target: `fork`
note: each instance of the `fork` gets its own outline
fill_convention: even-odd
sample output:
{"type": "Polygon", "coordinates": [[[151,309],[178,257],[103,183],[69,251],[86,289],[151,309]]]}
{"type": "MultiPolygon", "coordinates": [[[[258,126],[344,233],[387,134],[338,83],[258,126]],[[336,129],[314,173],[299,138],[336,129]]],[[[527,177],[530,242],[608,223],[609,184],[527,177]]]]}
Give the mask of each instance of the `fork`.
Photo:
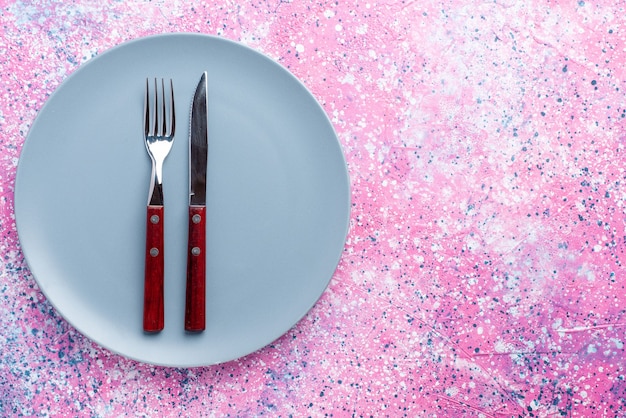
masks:
{"type": "Polygon", "coordinates": [[[162,179],[164,161],[171,149],[174,138],[175,128],[175,116],[173,83],[170,78],[169,94],[170,102],[168,111],[165,83],[161,78],[161,90],[160,95],[156,77],[151,101],[150,81],[146,78],[146,91],[144,107],[144,117],[145,145],[152,162],[152,170],[149,197],[147,207],[144,294],[143,327],[145,332],[158,332],[164,328],[164,205],[162,179]]]}

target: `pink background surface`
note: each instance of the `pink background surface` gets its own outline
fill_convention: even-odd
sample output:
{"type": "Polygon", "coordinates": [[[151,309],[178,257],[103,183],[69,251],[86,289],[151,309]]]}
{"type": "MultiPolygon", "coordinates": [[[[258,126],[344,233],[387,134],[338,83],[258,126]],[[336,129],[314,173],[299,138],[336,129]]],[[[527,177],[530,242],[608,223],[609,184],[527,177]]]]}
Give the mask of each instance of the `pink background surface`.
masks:
{"type": "Polygon", "coordinates": [[[619,1],[580,2],[498,0],[491,2],[419,1],[222,2],[213,5],[175,0],[114,2],[105,7],[94,1],[0,1],[0,233],[0,415],[53,416],[377,416],[626,416],[625,346],[626,336],[626,173],[626,84],[626,5],[619,1]],[[341,262],[326,292],[308,315],[278,341],[240,360],[207,368],[177,369],[148,366],[110,353],[84,337],[61,318],[39,290],[20,249],[13,214],[14,181],[21,148],[38,111],[63,80],[87,60],[126,40],[163,32],[201,32],[235,40],[259,50],[285,66],[308,87],[332,119],[347,159],[353,196],[351,227],[341,262]]]}

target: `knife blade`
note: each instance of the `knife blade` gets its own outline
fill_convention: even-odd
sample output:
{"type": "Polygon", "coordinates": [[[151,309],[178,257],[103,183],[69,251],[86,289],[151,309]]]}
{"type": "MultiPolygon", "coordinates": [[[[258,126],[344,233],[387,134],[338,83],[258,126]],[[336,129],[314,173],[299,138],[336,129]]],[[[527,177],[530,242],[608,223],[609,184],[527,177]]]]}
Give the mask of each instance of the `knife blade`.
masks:
{"type": "Polygon", "coordinates": [[[192,103],[189,142],[189,197],[188,227],[187,269],[186,286],[185,330],[191,332],[200,332],[205,329],[206,299],[206,219],[206,182],[208,143],[208,95],[207,72],[204,71],[196,88],[192,103]]]}

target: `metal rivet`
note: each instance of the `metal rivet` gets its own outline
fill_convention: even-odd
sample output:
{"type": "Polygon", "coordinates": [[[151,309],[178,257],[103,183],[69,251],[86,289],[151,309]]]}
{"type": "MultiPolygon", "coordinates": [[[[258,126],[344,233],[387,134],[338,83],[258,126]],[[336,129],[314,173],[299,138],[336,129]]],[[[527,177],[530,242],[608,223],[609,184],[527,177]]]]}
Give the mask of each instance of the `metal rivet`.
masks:
{"type": "Polygon", "coordinates": [[[151,223],[156,224],[160,221],[160,219],[158,215],[152,215],[150,218],[151,223]]]}
{"type": "Polygon", "coordinates": [[[196,224],[200,223],[201,219],[201,216],[198,214],[194,214],[192,217],[192,221],[195,225],[196,224]]]}
{"type": "Polygon", "coordinates": [[[158,256],[159,252],[158,248],[153,247],[153,248],[150,249],[150,254],[153,258],[154,257],[158,256]]]}
{"type": "Polygon", "coordinates": [[[201,252],[200,248],[198,247],[193,247],[191,250],[192,255],[196,256],[200,254],[201,252]]]}

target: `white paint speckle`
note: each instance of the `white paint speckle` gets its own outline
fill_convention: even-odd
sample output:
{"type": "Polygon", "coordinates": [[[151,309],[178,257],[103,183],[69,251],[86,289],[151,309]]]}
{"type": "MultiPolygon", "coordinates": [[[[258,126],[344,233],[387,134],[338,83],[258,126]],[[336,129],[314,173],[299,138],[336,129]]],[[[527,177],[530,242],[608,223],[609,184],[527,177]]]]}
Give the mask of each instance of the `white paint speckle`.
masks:
{"type": "Polygon", "coordinates": [[[344,84],[354,84],[355,78],[354,74],[350,73],[346,73],[340,80],[341,83],[344,84]]]}
{"type": "Polygon", "coordinates": [[[446,388],[445,391],[446,395],[451,396],[452,396],[456,395],[459,391],[460,390],[456,387],[452,386],[453,387],[446,388]]]}
{"type": "Polygon", "coordinates": [[[494,351],[498,353],[506,353],[510,352],[509,347],[507,343],[499,339],[494,343],[494,351]]]}

